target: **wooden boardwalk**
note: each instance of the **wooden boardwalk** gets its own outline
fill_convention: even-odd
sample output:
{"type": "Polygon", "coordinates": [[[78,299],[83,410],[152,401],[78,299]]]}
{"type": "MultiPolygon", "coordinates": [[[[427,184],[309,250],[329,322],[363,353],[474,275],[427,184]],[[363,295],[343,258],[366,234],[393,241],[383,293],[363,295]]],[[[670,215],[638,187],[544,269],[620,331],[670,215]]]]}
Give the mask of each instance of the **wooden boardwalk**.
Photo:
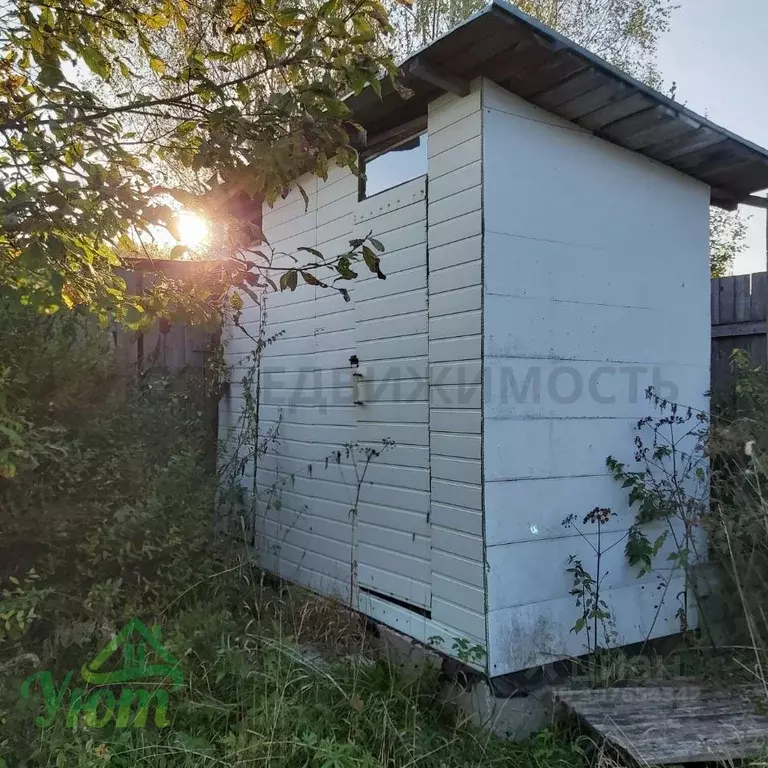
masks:
{"type": "Polygon", "coordinates": [[[646,766],[732,760],[758,755],[768,749],[768,698],[763,688],[758,686],[742,686],[719,690],[687,681],[672,681],[664,684],[603,689],[555,689],[555,698],[606,742],[623,752],[639,765],[646,766]]]}

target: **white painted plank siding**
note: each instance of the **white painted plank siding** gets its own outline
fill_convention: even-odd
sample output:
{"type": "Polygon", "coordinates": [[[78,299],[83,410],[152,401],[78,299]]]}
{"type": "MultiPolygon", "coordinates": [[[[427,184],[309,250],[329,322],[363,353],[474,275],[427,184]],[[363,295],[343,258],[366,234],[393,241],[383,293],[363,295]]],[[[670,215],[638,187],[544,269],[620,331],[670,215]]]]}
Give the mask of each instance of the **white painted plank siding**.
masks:
{"type": "MultiPolygon", "coordinates": [[[[383,281],[360,267],[347,304],[338,293],[301,284],[297,291],[268,296],[266,335],[282,334],[266,351],[260,381],[260,430],[279,432],[264,456],[253,462],[253,446],[240,446],[245,494],[255,485],[259,495],[256,550],[264,567],[310,588],[348,600],[371,617],[424,642],[437,635],[449,655],[456,638],[487,648],[487,670],[493,677],[584,652],[584,638],[570,631],[578,615],[566,569],[571,554],[590,564],[590,543],[562,525],[563,518],[603,505],[618,513],[603,530],[608,576],[604,586],[621,644],[677,631],[675,600],[667,600],[657,616],[654,584],[627,568],[621,541],[634,516],[604,464],[607,454],[631,461],[633,427],[650,409],[643,396],[647,385],[668,386],[663,394],[705,411],[709,378],[708,189],[674,171],[614,146],[479,79],[465,98],[444,95],[428,106],[428,174],[360,202],[357,179],[345,169],[332,169],[327,182],[302,178],[308,204],[296,190],[264,211],[264,232],[278,251],[310,246],[332,255],[348,249],[350,238],[372,235],[384,243],[383,281]],[[397,444],[369,464],[356,517],[351,515],[362,465],[349,461],[344,444],[378,447],[386,437],[397,444]],[[359,357],[360,386],[353,387],[351,355],[359,357]]],[[[221,407],[222,463],[231,457],[247,394],[241,381],[253,343],[236,328],[226,328],[233,384],[221,407]]],[[[258,334],[260,310],[247,298],[242,320],[250,334],[258,334]]]]}
{"type": "MultiPolygon", "coordinates": [[[[258,490],[256,552],[264,565],[288,579],[348,600],[352,557],[349,511],[355,475],[346,460],[334,460],[339,446],[354,440],[355,426],[347,359],[355,344],[351,308],[338,293],[321,292],[300,282],[296,292],[272,293],[267,297],[267,336],[282,334],[265,352],[261,374],[260,404],[260,432],[264,436],[271,427],[277,430],[278,438],[258,461],[256,478],[258,490]]],[[[353,226],[352,218],[357,195],[357,179],[347,171],[333,168],[326,183],[309,176],[299,180],[309,199],[306,204],[297,188],[263,212],[266,238],[277,251],[292,251],[304,245],[326,250],[347,249],[353,226]]],[[[235,329],[226,354],[233,365],[252,347],[253,342],[235,329]]],[[[243,410],[242,386],[233,385],[227,409],[235,413],[243,410]]],[[[258,310],[246,308],[242,320],[251,334],[258,333],[258,310]]],[[[242,481],[251,486],[253,467],[242,481]]]]}
{"type": "Polygon", "coordinates": [[[429,372],[431,384],[429,418],[431,473],[432,581],[433,585],[432,620],[457,633],[446,639],[448,648],[457,636],[485,648],[486,641],[482,519],[482,480],[480,432],[482,397],[480,374],[482,355],[481,314],[482,250],[482,143],[482,92],[478,81],[468,97],[443,96],[430,105],[428,116],[429,230],[429,372]]]}
{"type": "MultiPolygon", "coordinates": [[[[579,520],[594,506],[609,507],[618,514],[604,530],[604,548],[621,539],[634,517],[623,492],[607,472],[605,459],[609,454],[631,462],[636,421],[651,412],[643,394],[648,385],[674,382],[664,394],[706,411],[709,381],[708,220],[709,189],[683,175],[598,139],[486,82],[483,89],[484,243],[483,329],[485,356],[483,433],[485,530],[490,675],[498,675],[585,652],[585,637],[569,632],[580,612],[569,592],[568,557],[576,554],[594,574],[594,556],[586,541],[561,524],[573,512],[579,520]]],[[[607,555],[604,595],[612,608],[621,644],[677,632],[676,599],[668,599],[656,618],[656,586],[629,569],[620,543],[607,555]]]]}
{"type": "MultiPolygon", "coordinates": [[[[354,237],[374,236],[386,247],[380,261],[387,280],[363,275],[354,290],[355,350],[360,362],[358,371],[362,376],[358,390],[362,404],[355,406],[358,442],[380,448],[382,439],[391,438],[396,446],[385,453],[388,464],[379,464],[375,458],[367,470],[361,493],[355,538],[356,584],[361,588],[428,611],[432,603],[429,511],[430,473],[428,464],[413,465],[408,461],[414,449],[429,452],[428,316],[427,311],[427,178],[420,177],[359,202],[354,212],[354,237]],[[409,527],[404,530],[402,515],[389,512],[393,508],[410,513],[409,527]]],[[[364,591],[356,599],[367,601],[364,591]]]]}
{"type": "MultiPolygon", "coordinates": [[[[387,246],[381,261],[388,280],[380,281],[360,264],[360,278],[348,286],[353,301],[346,303],[338,293],[302,285],[294,292],[268,295],[266,335],[282,334],[265,352],[260,389],[260,430],[278,429],[278,438],[256,464],[259,497],[256,551],[265,564],[286,578],[348,598],[358,601],[358,585],[429,611],[431,604],[431,546],[430,509],[426,177],[360,202],[356,177],[336,168],[325,183],[307,177],[299,181],[310,199],[306,206],[298,190],[264,211],[265,236],[277,251],[292,251],[301,246],[313,246],[330,255],[348,249],[350,238],[371,233],[387,246]],[[360,460],[356,471],[343,446],[352,443],[380,447],[383,438],[391,438],[397,445],[373,461],[366,472],[357,519],[349,516],[355,500],[360,460]],[[353,405],[350,355],[360,357],[365,406],[353,405]]],[[[222,413],[222,423],[242,412],[246,400],[237,376],[254,342],[236,329],[228,329],[230,340],[227,353],[235,382],[222,413]]],[[[258,332],[258,310],[249,306],[241,320],[251,334],[258,332]]],[[[250,488],[254,470],[252,461],[242,483],[250,488]]]]}

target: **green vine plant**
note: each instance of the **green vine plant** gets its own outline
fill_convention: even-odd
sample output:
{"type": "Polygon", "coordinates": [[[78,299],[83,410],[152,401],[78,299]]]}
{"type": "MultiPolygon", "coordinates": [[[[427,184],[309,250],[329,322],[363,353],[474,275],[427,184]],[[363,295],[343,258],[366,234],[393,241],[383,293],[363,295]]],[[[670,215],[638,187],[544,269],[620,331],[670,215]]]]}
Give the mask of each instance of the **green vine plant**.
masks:
{"type": "Polygon", "coordinates": [[[695,600],[701,617],[699,592],[693,570],[700,557],[700,533],[708,508],[709,494],[706,449],[709,419],[705,413],[672,402],[659,396],[651,386],[645,396],[661,415],[639,419],[636,428],[634,460],[641,468],[634,471],[610,455],[605,462],[615,479],[628,493],[629,506],[637,511],[635,519],[627,534],[625,551],[629,564],[638,569],[638,578],[654,572],[658,575],[660,596],[648,635],[652,632],[674,580],[682,571],[684,586],[674,597],[681,602],[676,613],[682,633],[689,629],[690,596],[695,600]],[[657,556],[668,541],[673,543],[664,568],[657,565],[657,556]],[[663,530],[651,537],[648,529],[654,524],[661,524],[663,530]]]}
{"type": "MultiPolygon", "coordinates": [[[[255,499],[258,459],[266,454],[271,444],[277,441],[279,433],[279,422],[260,435],[259,407],[260,377],[263,353],[285,333],[281,330],[270,336],[266,336],[267,302],[263,300],[259,305],[259,320],[256,335],[252,335],[240,325],[241,299],[233,304],[232,324],[245,332],[253,342],[253,348],[232,366],[224,366],[222,373],[223,382],[219,394],[219,399],[226,397],[231,391],[230,376],[235,367],[241,367],[245,369],[239,382],[243,397],[243,406],[235,422],[219,442],[218,456],[225,458],[220,463],[218,471],[220,492],[217,506],[221,525],[228,527],[230,533],[241,530],[245,541],[253,543],[256,524],[256,506],[255,499]],[[249,498],[242,481],[247,475],[249,467],[253,469],[252,485],[249,498]]],[[[222,348],[226,348],[226,341],[222,341],[222,348]]]]}
{"type": "MultiPolygon", "coordinates": [[[[358,519],[360,500],[363,484],[371,462],[380,457],[381,453],[395,447],[395,442],[389,438],[384,438],[380,449],[353,443],[345,444],[344,451],[347,459],[352,465],[356,482],[354,492],[354,500],[349,513],[351,524],[350,599],[350,605],[354,606],[358,604],[356,587],[358,582],[357,543],[358,519]]],[[[341,465],[341,451],[335,454],[337,465],[341,465]]]]}
{"type": "MultiPolygon", "coordinates": [[[[258,535],[271,509],[278,512],[282,509],[282,492],[288,485],[292,487],[299,476],[311,478],[315,467],[322,466],[327,470],[332,465],[338,466],[342,480],[347,481],[341,466],[351,467],[354,477],[351,482],[349,518],[351,525],[349,604],[353,608],[357,603],[357,548],[358,516],[362,490],[370,465],[385,452],[395,447],[395,441],[386,437],[374,445],[347,442],[332,450],[318,461],[312,461],[294,471],[280,474],[268,485],[259,486],[259,465],[272,447],[278,444],[283,415],[282,408],[275,423],[263,430],[260,415],[261,372],[265,350],[285,334],[282,330],[267,337],[268,297],[252,295],[259,309],[258,327],[252,334],[241,323],[243,303],[237,294],[232,295],[240,300],[231,302],[231,323],[253,341],[253,348],[238,361],[238,366],[246,367],[240,383],[243,399],[243,406],[234,423],[220,442],[219,455],[226,457],[219,467],[219,514],[231,531],[239,529],[247,546],[255,552],[258,548],[258,535]],[[242,483],[251,471],[249,489],[242,483]]],[[[350,241],[351,248],[361,248],[365,264],[383,280],[378,256],[364,244],[369,239],[378,251],[384,250],[382,244],[371,238],[350,241]]],[[[305,504],[292,524],[283,527],[281,538],[271,548],[278,558],[283,543],[303,513],[309,511],[305,504]]],[[[310,285],[329,286],[304,277],[302,269],[294,270],[310,285]]],[[[296,279],[288,279],[285,286],[281,283],[281,288],[296,289],[296,279]]],[[[358,273],[351,272],[342,279],[354,279],[358,273]]],[[[311,252],[320,257],[314,249],[300,248],[311,252]]],[[[342,269],[349,269],[349,263],[342,263],[342,269]]],[[[348,299],[345,289],[337,289],[348,299]]],[[[222,387],[223,396],[230,387],[222,387]]]]}
{"type": "MultiPolygon", "coordinates": [[[[451,649],[455,658],[464,663],[479,667],[484,665],[487,654],[485,647],[477,643],[473,643],[470,639],[461,637],[454,637],[451,649]]],[[[441,635],[433,635],[428,637],[426,641],[427,645],[439,651],[446,641],[441,635]]]]}
{"type": "MultiPolygon", "coordinates": [[[[297,478],[302,477],[312,478],[314,469],[320,464],[326,470],[333,465],[339,468],[341,478],[346,482],[342,469],[343,466],[351,467],[354,473],[351,491],[349,516],[351,527],[349,606],[353,608],[357,607],[357,562],[356,558],[358,519],[361,493],[370,464],[396,445],[392,439],[384,438],[375,447],[354,442],[346,443],[331,452],[318,462],[309,462],[297,471],[279,475],[274,482],[258,490],[255,494],[253,507],[261,509],[261,520],[265,520],[270,510],[281,510],[282,506],[281,491],[290,485],[292,488],[297,478]]],[[[304,505],[303,509],[297,510],[297,518],[291,525],[285,526],[281,539],[273,545],[273,553],[279,557],[282,544],[293,529],[295,524],[303,513],[309,511],[308,505],[304,505]]]]}
{"type": "Polygon", "coordinates": [[[482,645],[472,642],[466,638],[455,637],[452,645],[452,649],[455,655],[460,661],[478,666],[483,664],[487,655],[486,650],[482,645]]]}
{"type": "MultiPolygon", "coordinates": [[[[268,336],[266,332],[269,293],[297,289],[300,278],[307,285],[338,291],[347,303],[350,299],[347,289],[335,285],[339,281],[350,281],[359,277],[353,266],[361,262],[380,279],[387,279],[381,268],[380,254],[385,246],[370,233],[364,237],[350,239],[348,250],[329,259],[318,249],[304,246],[296,249],[295,253],[278,250],[271,246],[261,231],[261,247],[256,249],[249,245],[240,255],[240,259],[229,259],[229,271],[240,271],[239,275],[228,274],[227,279],[218,281],[229,297],[216,302],[221,308],[223,324],[229,323],[253,342],[253,347],[236,365],[246,369],[240,381],[244,402],[242,412],[221,445],[220,455],[228,455],[228,459],[220,466],[220,485],[226,488],[229,502],[219,509],[227,509],[230,518],[241,517],[241,526],[250,537],[254,536],[257,492],[256,483],[258,461],[278,439],[279,423],[260,435],[259,405],[262,361],[265,350],[285,334],[283,329],[268,336]],[[252,334],[242,321],[245,304],[241,292],[251,298],[259,313],[256,331],[252,334]],[[250,464],[253,464],[251,502],[246,502],[241,482],[250,464]],[[315,261],[300,263],[301,252],[311,254],[315,261]],[[280,273],[279,286],[269,275],[270,270],[280,273]],[[253,259],[258,259],[262,270],[257,277],[253,272],[256,266],[253,259]]],[[[223,397],[231,388],[226,371],[221,371],[222,385],[219,397],[223,397]]]]}
{"type": "Polygon", "coordinates": [[[587,655],[599,656],[614,647],[618,639],[615,617],[605,597],[605,581],[609,574],[603,567],[605,555],[623,542],[628,565],[637,569],[638,579],[653,573],[658,577],[657,590],[659,594],[652,623],[648,629],[646,639],[650,637],[667,599],[670,588],[682,571],[683,587],[673,596],[681,602],[676,613],[682,633],[689,629],[690,595],[694,597],[701,617],[700,600],[693,569],[700,557],[698,534],[707,511],[709,498],[706,447],[708,432],[708,418],[706,414],[662,398],[650,386],[646,391],[646,398],[661,415],[645,417],[636,422],[634,440],[636,469],[632,469],[612,456],[607,457],[606,464],[615,479],[628,493],[629,507],[635,510],[635,519],[624,535],[607,547],[603,546],[603,528],[616,515],[610,508],[596,507],[578,523],[576,514],[570,514],[561,522],[565,528],[572,529],[587,543],[594,553],[595,570],[594,575],[579,556],[570,555],[567,571],[572,577],[571,595],[581,612],[570,632],[585,634],[587,655]],[[658,555],[670,540],[673,544],[663,567],[657,563],[658,555]],[[589,524],[597,527],[596,536],[590,537],[582,528],[589,524]]]}
{"type": "Polygon", "coordinates": [[[576,524],[577,517],[574,513],[566,517],[562,522],[563,527],[574,530],[588,545],[594,551],[596,572],[594,576],[585,568],[582,559],[574,555],[570,555],[566,572],[572,575],[572,588],[569,594],[574,597],[576,606],[581,610],[581,614],[571,629],[573,634],[585,633],[587,653],[591,655],[610,648],[618,638],[614,616],[602,595],[603,583],[610,573],[603,568],[603,559],[606,554],[621,543],[622,538],[604,549],[603,542],[603,528],[616,514],[607,508],[596,507],[583,518],[580,526],[576,524]],[[596,544],[581,528],[589,524],[597,527],[596,544]]]}

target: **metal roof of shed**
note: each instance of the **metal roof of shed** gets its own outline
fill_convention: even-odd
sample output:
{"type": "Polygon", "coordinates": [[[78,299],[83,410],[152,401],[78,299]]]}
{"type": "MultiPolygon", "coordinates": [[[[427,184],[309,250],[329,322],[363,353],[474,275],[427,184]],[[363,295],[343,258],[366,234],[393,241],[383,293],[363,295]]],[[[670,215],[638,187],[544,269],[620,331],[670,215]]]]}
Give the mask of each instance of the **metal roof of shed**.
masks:
{"type": "Polygon", "coordinates": [[[642,154],[710,185],[714,204],[732,208],[758,190],[768,188],[768,151],[726,130],[631,77],[503,0],[495,1],[404,62],[401,68],[407,85],[415,94],[405,100],[388,81],[383,85],[381,99],[369,88],[348,100],[357,120],[365,126],[370,137],[391,133],[401,126],[424,116],[429,102],[444,92],[467,93],[470,80],[483,75],[530,102],[554,114],[571,121],[610,142],[642,154]]]}

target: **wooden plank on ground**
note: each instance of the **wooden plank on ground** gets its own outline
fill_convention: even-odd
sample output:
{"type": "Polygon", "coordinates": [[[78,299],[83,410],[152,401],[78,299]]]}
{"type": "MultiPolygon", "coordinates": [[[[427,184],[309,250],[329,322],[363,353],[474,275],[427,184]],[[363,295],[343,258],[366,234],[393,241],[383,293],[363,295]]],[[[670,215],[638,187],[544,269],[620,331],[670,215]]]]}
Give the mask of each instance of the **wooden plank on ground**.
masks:
{"type": "Polygon", "coordinates": [[[639,765],[646,766],[735,760],[757,755],[768,747],[768,717],[765,713],[766,697],[764,689],[756,685],[733,686],[721,690],[683,680],[653,685],[599,689],[555,689],[556,698],[609,744],[625,753],[639,765]]]}

